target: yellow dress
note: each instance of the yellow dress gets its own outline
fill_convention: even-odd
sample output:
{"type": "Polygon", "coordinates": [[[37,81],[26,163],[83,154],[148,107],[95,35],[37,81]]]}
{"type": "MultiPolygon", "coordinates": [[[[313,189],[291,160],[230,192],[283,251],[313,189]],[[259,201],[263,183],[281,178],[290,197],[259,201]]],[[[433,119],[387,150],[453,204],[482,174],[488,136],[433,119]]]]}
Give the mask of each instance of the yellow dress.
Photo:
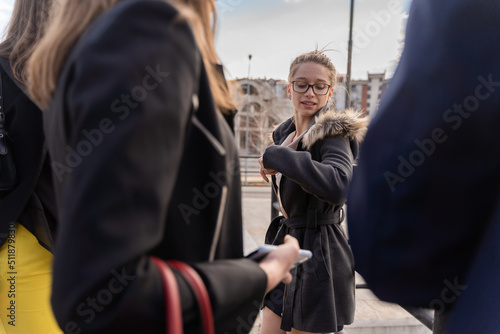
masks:
{"type": "Polygon", "coordinates": [[[33,334],[37,333],[50,334],[59,334],[63,332],[57,324],[53,315],[50,303],[52,268],[52,254],[38,243],[36,237],[20,224],[11,224],[8,237],[0,249],[0,334],[33,334]]]}

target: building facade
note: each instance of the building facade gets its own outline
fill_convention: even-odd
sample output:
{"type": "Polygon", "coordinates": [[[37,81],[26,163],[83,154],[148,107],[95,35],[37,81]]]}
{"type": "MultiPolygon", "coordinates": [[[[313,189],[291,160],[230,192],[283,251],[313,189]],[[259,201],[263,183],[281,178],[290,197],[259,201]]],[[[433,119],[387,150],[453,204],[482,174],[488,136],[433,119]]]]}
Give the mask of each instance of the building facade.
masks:
{"type": "MultiPolygon", "coordinates": [[[[385,73],[368,73],[368,79],[364,80],[351,80],[350,98],[351,102],[351,108],[362,111],[363,115],[373,117],[377,112],[380,101],[386,90],[390,80],[385,77],[385,73]]],[[[338,81],[339,81],[336,88],[338,91],[340,96],[336,98],[336,105],[338,110],[345,110],[345,77],[341,76],[338,81]]]]}
{"type": "Polygon", "coordinates": [[[293,111],[292,103],[287,97],[287,82],[282,80],[264,79],[238,79],[230,82],[233,93],[233,100],[235,101],[238,111],[235,117],[235,136],[236,142],[240,155],[261,155],[266,147],[270,144],[269,134],[275,126],[292,115],[293,111]]]}

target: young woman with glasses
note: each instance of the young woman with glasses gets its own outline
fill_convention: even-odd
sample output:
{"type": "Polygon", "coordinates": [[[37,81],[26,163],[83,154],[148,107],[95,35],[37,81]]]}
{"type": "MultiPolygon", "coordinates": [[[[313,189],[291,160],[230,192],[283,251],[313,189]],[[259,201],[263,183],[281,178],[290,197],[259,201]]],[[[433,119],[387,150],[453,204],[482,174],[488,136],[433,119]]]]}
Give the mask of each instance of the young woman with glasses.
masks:
{"type": "Polygon", "coordinates": [[[353,256],[341,225],[346,194],[353,171],[353,163],[358,153],[358,146],[366,130],[367,121],[353,111],[338,112],[328,107],[336,81],[336,70],[328,57],[322,51],[313,51],[295,58],[290,67],[288,94],[293,103],[294,115],[279,125],[272,133],[274,144],[268,147],[260,160],[262,177],[269,182],[267,175],[272,175],[272,183],[280,203],[282,215],[273,219],[266,235],[266,243],[281,244],[287,234],[298,238],[301,248],[312,250],[313,258],[292,270],[293,281],[287,285],[281,284],[265,297],[261,334],[292,333],[328,333],[341,331],[343,326],[353,322],[355,303],[355,289],[353,256]]]}
{"type": "MultiPolygon", "coordinates": [[[[213,307],[216,333],[248,333],[264,294],[283,280],[291,280],[289,270],[298,254],[298,243],[293,237],[259,263],[243,258],[240,173],[237,153],[232,133],[218,110],[232,108],[231,100],[217,66],[218,60],[213,44],[215,0],[67,0],[62,2],[53,22],[31,59],[30,68],[30,89],[41,105],[49,107],[44,116],[48,147],[51,155],[59,207],[60,227],[55,253],[52,303],[57,321],[66,333],[165,333],[166,325],[171,319],[165,315],[164,293],[159,272],[152,261],[151,256],[188,262],[199,273],[207,287],[213,307]]],[[[198,333],[199,315],[194,295],[182,277],[178,277],[186,333],[198,333]]]]}

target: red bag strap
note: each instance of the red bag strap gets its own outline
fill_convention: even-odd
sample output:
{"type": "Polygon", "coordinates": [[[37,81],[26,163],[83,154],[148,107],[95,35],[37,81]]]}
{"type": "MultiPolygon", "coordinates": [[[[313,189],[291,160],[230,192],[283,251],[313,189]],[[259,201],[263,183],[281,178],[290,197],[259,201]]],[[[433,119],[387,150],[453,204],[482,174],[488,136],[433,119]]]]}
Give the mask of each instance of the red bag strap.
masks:
{"type": "Polygon", "coordinates": [[[183,334],[183,326],[181,309],[180,296],[175,276],[171,268],[167,264],[167,263],[156,257],[152,257],[152,261],[157,267],[161,273],[165,300],[166,318],[166,334],[183,334]]]}
{"type": "Polygon", "coordinates": [[[213,317],[213,313],[208,292],[203,281],[197,272],[191,267],[185,263],[176,260],[172,260],[165,262],[153,256],[153,261],[159,269],[162,275],[166,305],[167,334],[183,334],[183,328],[180,299],[179,292],[175,276],[170,266],[175,268],[186,280],[190,286],[197,300],[200,309],[202,322],[205,334],[215,334],[215,330],[213,317]]]}
{"type": "Polygon", "coordinates": [[[203,281],[197,272],[191,267],[185,263],[175,260],[171,260],[167,262],[176,269],[182,274],[189,284],[197,300],[200,309],[202,322],[204,329],[205,334],[215,334],[213,315],[213,313],[209,295],[205,285],[203,281]]]}

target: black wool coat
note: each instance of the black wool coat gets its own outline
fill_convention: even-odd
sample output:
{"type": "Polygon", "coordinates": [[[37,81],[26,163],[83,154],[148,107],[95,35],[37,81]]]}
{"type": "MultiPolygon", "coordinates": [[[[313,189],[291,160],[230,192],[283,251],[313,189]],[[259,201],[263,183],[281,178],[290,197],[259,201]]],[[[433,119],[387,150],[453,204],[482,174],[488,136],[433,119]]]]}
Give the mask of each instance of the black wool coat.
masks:
{"type": "Polygon", "coordinates": [[[5,58],[0,58],[0,68],[2,80],[2,95],[4,112],[6,116],[6,126],[9,144],[16,168],[17,178],[17,185],[9,192],[0,198],[0,246],[4,243],[15,223],[19,222],[27,229],[36,236],[40,244],[50,251],[54,250],[54,236],[57,224],[55,201],[50,164],[50,157],[46,154],[45,145],[45,139],[43,131],[42,111],[33,103],[24,91],[24,86],[14,80],[9,60],[5,58]]]}
{"type": "MultiPolygon", "coordinates": [[[[60,222],[55,258],[52,302],[56,319],[66,333],[153,333],[165,333],[165,312],[162,285],[158,271],[149,258],[153,255],[165,259],[177,259],[192,264],[207,285],[214,311],[216,333],[247,333],[253,324],[266,287],[266,275],[254,261],[243,259],[240,175],[237,154],[232,133],[214,105],[204,65],[191,29],[169,2],[154,0],[123,0],[96,19],[88,28],[71,51],[62,72],[52,104],[44,119],[49,150],[52,154],[60,222]],[[96,301],[97,305],[89,304],[89,298],[96,301]]],[[[193,297],[185,283],[179,278],[186,333],[197,333],[197,311],[193,297]]]]}
{"type": "MultiPolygon", "coordinates": [[[[289,119],[277,127],[271,135],[275,144],[267,148],[263,156],[264,167],[283,173],[279,187],[279,194],[283,207],[289,218],[282,217],[274,220],[266,237],[266,242],[281,243],[285,235],[289,234],[297,238],[301,247],[312,251],[314,257],[293,271],[293,282],[284,288],[285,297],[279,288],[266,296],[266,305],[278,313],[282,313],[282,329],[290,331],[292,327],[298,330],[312,332],[334,332],[339,327],[353,322],[355,303],[354,261],[348,241],[340,224],[342,219],[342,209],[353,170],[353,164],[358,152],[358,144],[366,130],[366,121],[353,112],[339,113],[329,110],[320,110],[311,123],[307,132],[301,140],[296,151],[280,145],[295,128],[293,120],[289,119]]],[[[273,186],[277,190],[276,179],[273,175],[273,186]]]]}

